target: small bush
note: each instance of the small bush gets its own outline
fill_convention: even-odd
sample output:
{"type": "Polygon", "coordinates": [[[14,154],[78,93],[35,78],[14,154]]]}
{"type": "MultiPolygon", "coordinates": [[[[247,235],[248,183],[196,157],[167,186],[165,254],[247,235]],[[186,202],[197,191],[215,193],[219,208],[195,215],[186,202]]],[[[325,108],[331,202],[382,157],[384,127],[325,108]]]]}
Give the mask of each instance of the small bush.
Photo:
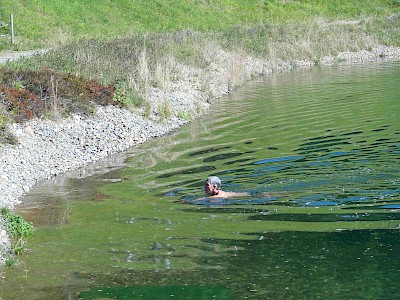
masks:
{"type": "Polygon", "coordinates": [[[3,220],[5,228],[7,232],[12,238],[12,242],[9,250],[7,250],[8,254],[5,263],[6,267],[12,267],[18,263],[16,256],[22,254],[26,249],[26,244],[25,238],[33,234],[33,226],[22,218],[22,217],[9,211],[7,208],[2,208],[0,212],[0,216],[3,220]]]}
{"type": "Polygon", "coordinates": [[[158,107],[158,112],[161,120],[165,120],[171,117],[172,113],[171,105],[167,100],[163,100],[159,106],[158,107]]]}
{"type": "Polygon", "coordinates": [[[34,94],[27,90],[23,88],[14,88],[1,85],[0,88],[0,95],[2,95],[3,103],[1,103],[7,112],[11,113],[14,117],[14,120],[21,123],[33,118],[34,117],[40,117],[43,115],[45,106],[44,101],[40,99],[34,94]]]}
{"type": "MultiPolygon", "coordinates": [[[[56,72],[48,68],[44,68],[38,71],[32,70],[22,70],[2,69],[0,76],[0,104],[5,112],[12,117],[12,121],[23,123],[24,122],[35,117],[42,118],[51,111],[53,112],[59,110],[65,113],[78,113],[89,114],[92,110],[94,104],[104,105],[117,104],[114,100],[114,85],[102,85],[96,80],[91,80],[68,73],[56,72]]],[[[5,122],[5,118],[0,118],[0,126],[5,122]]]]}
{"type": "Polygon", "coordinates": [[[11,120],[10,119],[7,113],[7,111],[2,102],[2,99],[5,97],[0,94],[0,131],[4,131],[8,126],[11,120]]]}
{"type": "Polygon", "coordinates": [[[143,99],[139,97],[134,89],[127,81],[128,80],[118,80],[114,85],[114,93],[113,98],[115,102],[116,103],[121,107],[133,108],[136,107],[136,108],[141,107],[143,103],[143,99]]]}
{"type": "Polygon", "coordinates": [[[6,228],[8,233],[15,237],[22,238],[30,236],[33,232],[33,226],[22,218],[22,217],[9,211],[8,209],[4,208],[1,211],[2,218],[4,219],[6,228]]]}
{"type": "Polygon", "coordinates": [[[191,114],[188,112],[184,111],[180,111],[177,113],[177,117],[178,117],[184,120],[190,120],[191,118],[191,114]]]}
{"type": "Polygon", "coordinates": [[[5,266],[9,268],[17,264],[17,261],[15,257],[13,256],[8,256],[5,262],[5,266]]]}
{"type": "Polygon", "coordinates": [[[9,129],[9,128],[10,123],[11,125],[12,117],[6,107],[5,97],[4,95],[0,93],[0,146],[3,144],[13,144],[13,145],[17,144],[17,140],[15,136],[11,133],[9,129]]]}

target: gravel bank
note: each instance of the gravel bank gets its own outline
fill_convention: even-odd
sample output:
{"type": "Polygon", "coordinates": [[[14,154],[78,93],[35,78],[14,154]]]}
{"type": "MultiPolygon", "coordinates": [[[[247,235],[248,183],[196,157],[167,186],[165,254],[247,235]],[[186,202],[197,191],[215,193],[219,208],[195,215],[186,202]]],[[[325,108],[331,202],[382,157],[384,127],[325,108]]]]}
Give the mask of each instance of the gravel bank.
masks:
{"type": "MultiPolygon", "coordinates": [[[[242,84],[254,77],[271,72],[301,67],[310,67],[316,63],[309,61],[298,61],[293,63],[281,62],[267,62],[237,54],[227,53],[220,49],[207,49],[211,67],[205,70],[182,66],[172,82],[166,83],[162,89],[154,88],[149,92],[149,100],[153,105],[153,115],[147,119],[139,112],[134,112],[110,106],[97,108],[93,116],[85,118],[75,115],[63,120],[33,120],[23,125],[13,124],[11,130],[18,140],[18,145],[0,147],[0,207],[11,208],[19,203],[18,199],[38,182],[78,168],[151,139],[164,135],[178,128],[189,121],[177,116],[183,112],[194,118],[205,112],[212,100],[232,91],[234,87],[242,84]],[[173,110],[171,117],[167,120],[160,120],[156,107],[165,100],[173,110]]],[[[349,52],[341,53],[336,57],[326,57],[321,59],[320,64],[327,65],[340,63],[356,63],[383,60],[400,60],[400,48],[380,47],[371,51],[349,52]]],[[[5,250],[9,244],[8,237],[0,227],[0,265],[4,260],[5,250]]]]}

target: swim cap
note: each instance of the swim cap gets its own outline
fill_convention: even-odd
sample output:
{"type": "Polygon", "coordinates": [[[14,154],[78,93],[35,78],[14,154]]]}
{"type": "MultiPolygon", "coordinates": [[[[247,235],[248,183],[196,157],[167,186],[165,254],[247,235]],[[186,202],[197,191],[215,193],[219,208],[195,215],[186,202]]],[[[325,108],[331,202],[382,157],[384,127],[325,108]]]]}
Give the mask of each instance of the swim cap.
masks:
{"type": "Polygon", "coordinates": [[[211,176],[207,178],[207,181],[210,182],[211,185],[216,186],[217,190],[221,190],[221,181],[218,177],[214,176],[211,176]]]}

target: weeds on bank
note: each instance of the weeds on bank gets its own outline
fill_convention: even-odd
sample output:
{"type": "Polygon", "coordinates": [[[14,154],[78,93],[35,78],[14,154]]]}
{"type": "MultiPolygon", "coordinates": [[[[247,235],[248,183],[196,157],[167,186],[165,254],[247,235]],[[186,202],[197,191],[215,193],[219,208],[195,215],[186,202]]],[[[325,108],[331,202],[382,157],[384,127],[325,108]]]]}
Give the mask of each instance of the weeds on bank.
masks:
{"type": "Polygon", "coordinates": [[[171,117],[172,113],[171,105],[170,104],[167,100],[163,100],[159,106],[157,110],[159,112],[159,116],[162,121],[165,121],[171,117]]]}
{"type": "Polygon", "coordinates": [[[17,260],[15,256],[22,254],[26,249],[26,238],[33,234],[33,226],[22,218],[22,217],[18,215],[13,213],[9,210],[4,207],[1,211],[1,217],[4,221],[5,228],[8,234],[12,237],[11,252],[6,261],[6,266],[10,267],[15,264],[17,260]]]}
{"type": "Polygon", "coordinates": [[[215,39],[220,41],[223,47],[232,50],[239,48],[252,55],[263,59],[272,62],[282,61],[289,62],[296,60],[311,60],[318,63],[320,58],[324,56],[334,56],[343,51],[350,51],[369,50],[378,45],[383,45],[400,46],[400,15],[395,15],[391,17],[362,19],[355,21],[330,21],[322,19],[315,19],[306,23],[280,24],[261,24],[255,27],[238,27],[223,33],[216,33],[215,39]]]}

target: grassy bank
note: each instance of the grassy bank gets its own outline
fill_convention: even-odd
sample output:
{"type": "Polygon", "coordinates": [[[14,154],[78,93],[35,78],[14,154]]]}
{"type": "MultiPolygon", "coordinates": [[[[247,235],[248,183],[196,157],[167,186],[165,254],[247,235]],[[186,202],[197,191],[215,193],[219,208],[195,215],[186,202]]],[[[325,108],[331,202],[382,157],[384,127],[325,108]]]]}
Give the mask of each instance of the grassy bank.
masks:
{"type": "MultiPolygon", "coordinates": [[[[17,42],[14,48],[18,49],[45,48],[67,43],[78,39],[97,38],[110,39],[128,36],[132,34],[150,32],[169,32],[190,29],[198,31],[225,30],[238,26],[253,26],[261,24],[276,24],[309,22],[319,17],[329,22],[341,19],[350,20],[371,17],[385,16],[400,12],[400,0],[297,0],[292,1],[284,0],[174,0],[135,0],[96,1],[92,0],[80,1],[60,0],[56,1],[42,0],[27,1],[23,0],[3,0],[0,7],[0,21],[8,21],[10,13],[14,15],[16,38],[17,42]]],[[[10,49],[7,39],[0,39],[0,49],[10,49]]]]}

